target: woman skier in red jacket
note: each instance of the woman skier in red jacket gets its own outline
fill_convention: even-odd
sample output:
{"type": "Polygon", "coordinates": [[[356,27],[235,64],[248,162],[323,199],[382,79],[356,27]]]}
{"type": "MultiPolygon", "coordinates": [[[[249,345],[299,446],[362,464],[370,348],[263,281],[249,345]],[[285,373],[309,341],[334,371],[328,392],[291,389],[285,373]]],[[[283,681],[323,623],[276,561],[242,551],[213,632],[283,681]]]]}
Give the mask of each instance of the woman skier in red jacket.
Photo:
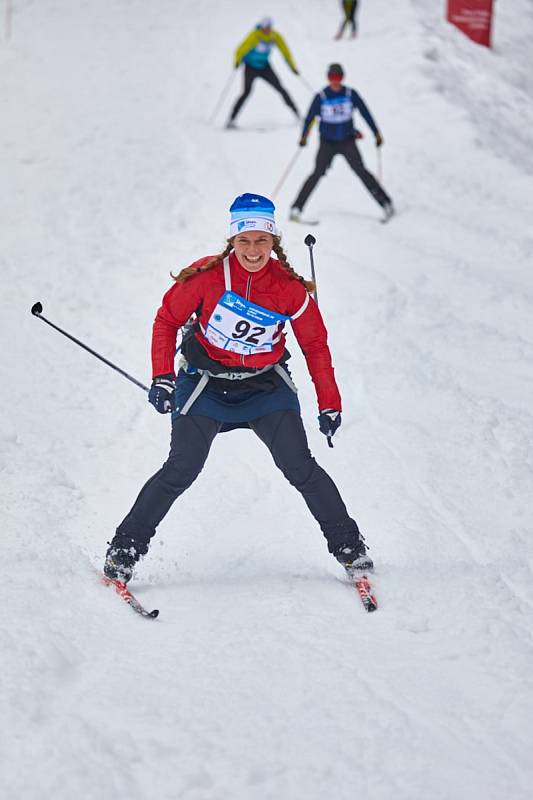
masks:
{"type": "Polygon", "coordinates": [[[128,582],[138,559],[146,553],[157,526],[175,501],[196,479],[204,465],[213,440],[218,433],[238,428],[251,428],[268,447],[277,466],[301,494],[327,540],[329,550],[352,576],[373,567],[356,522],[350,517],[334,483],[310,454],[302,420],[297,394],[285,362],[291,357],[285,347],[284,325],[289,321],[305,357],[317,393],[320,429],[330,440],[341,423],[341,400],[335,380],[325,327],[318,307],[310,294],[315,285],[294,273],[281,246],[274,219],[274,204],[261,195],[243,194],[231,206],[230,236],[225,250],[219,255],[203,258],[181,271],[164,297],[153,326],[152,351],[153,379],[148,398],[159,413],[172,413],[171,454],[160,470],[145,484],[127,516],[119,526],[107,552],[103,573],[109,578],[128,582]],[[174,369],[177,332],[184,328],[177,378],[174,369]]]}

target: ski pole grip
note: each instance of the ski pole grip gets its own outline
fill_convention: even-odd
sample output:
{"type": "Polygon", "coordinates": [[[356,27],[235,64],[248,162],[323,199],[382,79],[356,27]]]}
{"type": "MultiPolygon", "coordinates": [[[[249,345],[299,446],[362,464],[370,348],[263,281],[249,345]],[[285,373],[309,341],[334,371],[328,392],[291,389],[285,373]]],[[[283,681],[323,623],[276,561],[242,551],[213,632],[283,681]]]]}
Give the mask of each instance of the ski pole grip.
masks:
{"type": "Polygon", "coordinates": [[[34,315],[38,316],[42,313],[43,309],[43,307],[41,303],[40,302],[36,302],[32,307],[30,312],[34,315]]]}
{"type": "Polygon", "coordinates": [[[316,243],[316,238],[311,234],[307,234],[304,240],[304,244],[308,247],[309,251],[310,263],[311,267],[312,279],[315,285],[315,290],[313,294],[315,300],[318,306],[318,297],[316,285],[316,280],[314,260],[313,253],[313,247],[316,243]]]}

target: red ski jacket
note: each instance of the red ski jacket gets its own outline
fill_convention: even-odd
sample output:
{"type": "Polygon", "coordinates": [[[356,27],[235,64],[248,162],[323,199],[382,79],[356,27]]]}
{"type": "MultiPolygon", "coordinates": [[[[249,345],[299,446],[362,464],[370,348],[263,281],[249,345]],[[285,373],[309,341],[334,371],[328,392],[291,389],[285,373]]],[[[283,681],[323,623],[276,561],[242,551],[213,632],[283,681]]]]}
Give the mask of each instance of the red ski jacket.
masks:
{"type": "MultiPolygon", "coordinates": [[[[341,400],[334,376],[326,330],[318,307],[302,283],[285,270],[277,259],[271,257],[265,266],[259,272],[251,273],[241,266],[233,252],[229,255],[231,290],[255,304],[289,317],[297,340],[303,352],[316,391],[319,410],[330,409],[341,411],[341,400]]],[[[152,350],[153,377],[165,374],[175,374],[174,366],[177,332],[195,312],[201,325],[205,329],[213,311],[225,291],[223,263],[219,264],[204,272],[200,272],[182,283],[175,283],[164,296],[153,325],[152,350]]],[[[220,349],[209,342],[200,330],[194,334],[210,357],[222,365],[234,368],[245,366],[259,368],[279,362],[285,350],[285,337],[283,333],[271,352],[244,355],[220,349]]],[[[213,257],[206,257],[194,262],[193,267],[200,267],[213,257]]]]}

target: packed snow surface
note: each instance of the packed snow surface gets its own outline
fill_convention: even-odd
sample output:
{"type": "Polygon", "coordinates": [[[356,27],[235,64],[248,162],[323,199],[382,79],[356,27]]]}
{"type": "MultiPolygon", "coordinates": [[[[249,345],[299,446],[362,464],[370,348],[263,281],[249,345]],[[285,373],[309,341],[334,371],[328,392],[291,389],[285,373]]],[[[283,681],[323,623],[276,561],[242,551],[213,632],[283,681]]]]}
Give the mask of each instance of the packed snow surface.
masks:
{"type": "MultiPolygon", "coordinates": [[[[361,2],[358,38],[334,41],[341,3],[180,0],[16,0],[4,4],[0,48],[0,263],[2,272],[0,442],[2,550],[0,795],[15,800],[148,800],[504,800],[533,797],[533,580],[532,508],[533,380],[533,8],[530,0],[495,3],[494,48],[479,48],[444,20],[444,3],[431,0],[361,2]],[[343,424],[331,450],[317,428],[315,394],[294,337],[289,343],[311,449],[338,484],[372,551],[380,610],[366,615],[299,496],[275,469],[268,452],[250,431],[218,436],[201,477],[170,511],[131,586],[143,603],[162,610],[157,622],[142,620],[96,579],[108,542],[142,485],[168,454],[169,420],[156,414],[140,390],[30,314],[32,303],[42,301],[45,315],[141,381],[149,382],[151,323],[172,271],[223,248],[230,202],[243,191],[271,194],[297,149],[299,126],[270,86],[257,84],[232,133],[223,126],[243,79],[232,71],[233,48],[267,12],[291,48],[303,80],[291,74],[277,52],[271,62],[303,113],[331,61],[340,61],[379,122],[385,141],[379,165],[372,135],[360,119],[363,155],[370,170],[380,170],[399,212],[387,227],[379,224],[380,210],[342,160],[336,160],[305,209],[321,223],[314,229],[318,290],[344,403],[343,424]],[[209,120],[229,83],[215,122],[209,120]]],[[[305,228],[286,221],[291,203],[314,162],[316,130],[275,198],[285,247],[296,271],[310,275],[305,228]]]]}

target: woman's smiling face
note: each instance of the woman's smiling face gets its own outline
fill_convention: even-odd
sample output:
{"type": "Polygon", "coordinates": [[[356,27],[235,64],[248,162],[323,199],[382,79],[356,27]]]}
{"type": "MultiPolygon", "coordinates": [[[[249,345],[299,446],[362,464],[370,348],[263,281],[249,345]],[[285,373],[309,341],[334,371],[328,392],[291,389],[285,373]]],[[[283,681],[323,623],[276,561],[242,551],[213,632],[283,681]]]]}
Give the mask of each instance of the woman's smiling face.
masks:
{"type": "Polygon", "coordinates": [[[268,261],[272,250],[273,238],[271,234],[261,231],[248,231],[248,232],[236,235],[233,240],[235,254],[240,264],[249,272],[256,272],[262,269],[268,261]]]}

